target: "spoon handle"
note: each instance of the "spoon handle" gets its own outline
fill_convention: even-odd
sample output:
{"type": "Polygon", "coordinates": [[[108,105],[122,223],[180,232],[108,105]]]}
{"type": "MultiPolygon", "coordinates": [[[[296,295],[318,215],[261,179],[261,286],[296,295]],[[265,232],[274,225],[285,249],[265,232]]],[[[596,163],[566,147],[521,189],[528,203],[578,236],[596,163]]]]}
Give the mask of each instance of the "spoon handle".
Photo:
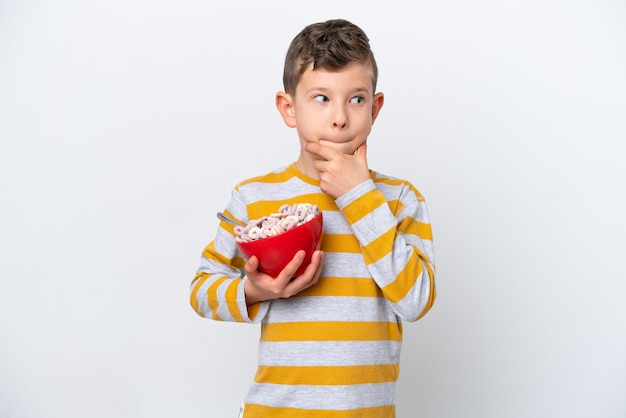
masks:
{"type": "Polygon", "coordinates": [[[221,220],[236,226],[245,226],[244,224],[233,219],[221,212],[217,212],[217,218],[221,220]]]}

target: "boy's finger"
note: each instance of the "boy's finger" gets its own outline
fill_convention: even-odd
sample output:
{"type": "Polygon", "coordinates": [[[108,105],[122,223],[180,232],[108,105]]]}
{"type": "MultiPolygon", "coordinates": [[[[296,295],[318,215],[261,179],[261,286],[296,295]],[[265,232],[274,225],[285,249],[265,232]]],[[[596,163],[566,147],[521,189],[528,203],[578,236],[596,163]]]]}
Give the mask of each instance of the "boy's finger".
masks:
{"type": "Polygon", "coordinates": [[[309,152],[318,156],[324,160],[331,160],[336,157],[337,151],[331,148],[318,143],[311,143],[313,142],[305,144],[305,149],[309,152]]]}
{"type": "Polygon", "coordinates": [[[323,264],[323,259],[324,253],[320,250],[316,250],[313,254],[310,262],[301,276],[306,276],[308,275],[313,276],[321,272],[321,267],[323,264]]]}
{"type": "Polygon", "coordinates": [[[323,259],[324,253],[320,250],[316,250],[311,259],[311,263],[307,267],[303,274],[295,278],[288,283],[286,290],[295,294],[315,284],[319,278],[323,264],[323,259]]]}
{"type": "Polygon", "coordinates": [[[299,250],[292,259],[279,274],[276,279],[283,280],[287,282],[291,279],[298,269],[302,263],[305,257],[306,252],[303,250],[299,250]]]}

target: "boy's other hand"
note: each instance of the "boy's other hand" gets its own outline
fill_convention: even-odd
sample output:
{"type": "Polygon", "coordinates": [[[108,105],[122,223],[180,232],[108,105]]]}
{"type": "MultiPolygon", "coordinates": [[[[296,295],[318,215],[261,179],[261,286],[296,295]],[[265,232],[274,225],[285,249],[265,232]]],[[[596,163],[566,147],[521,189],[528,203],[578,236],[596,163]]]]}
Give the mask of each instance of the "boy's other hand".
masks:
{"type": "Polygon", "coordinates": [[[344,154],[330,147],[317,143],[307,143],[305,150],[321,158],[313,161],[314,168],[318,171],[320,182],[320,187],[324,193],[336,199],[354,187],[370,178],[370,175],[366,157],[367,143],[366,141],[356,149],[355,154],[344,154]]]}
{"type": "Polygon", "coordinates": [[[297,270],[304,259],[305,251],[300,250],[275,279],[269,275],[258,270],[259,263],[257,257],[253,256],[247,261],[244,267],[248,280],[245,283],[244,291],[247,305],[249,306],[257,302],[282,298],[288,298],[313,285],[318,281],[321,271],[323,263],[323,252],[318,250],[313,253],[310,263],[302,274],[294,278],[293,275],[297,270]]]}

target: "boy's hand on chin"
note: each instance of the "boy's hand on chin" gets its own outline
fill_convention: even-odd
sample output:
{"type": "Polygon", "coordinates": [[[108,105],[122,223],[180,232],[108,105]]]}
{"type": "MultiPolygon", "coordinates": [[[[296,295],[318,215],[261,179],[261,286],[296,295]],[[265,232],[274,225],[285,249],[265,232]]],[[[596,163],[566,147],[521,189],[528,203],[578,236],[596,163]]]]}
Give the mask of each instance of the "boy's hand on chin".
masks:
{"type": "Polygon", "coordinates": [[[345,154],[327,146],[322,145],[318,143],[306,143],[305,150],[321,158],[322,159],[313,161],[313,166],[319,172],[320,187],[324,193],[336,199],[354,187],[370,178],[366,155],[367,142],[363,142],[357,149],[354,154],[345,154]]]}

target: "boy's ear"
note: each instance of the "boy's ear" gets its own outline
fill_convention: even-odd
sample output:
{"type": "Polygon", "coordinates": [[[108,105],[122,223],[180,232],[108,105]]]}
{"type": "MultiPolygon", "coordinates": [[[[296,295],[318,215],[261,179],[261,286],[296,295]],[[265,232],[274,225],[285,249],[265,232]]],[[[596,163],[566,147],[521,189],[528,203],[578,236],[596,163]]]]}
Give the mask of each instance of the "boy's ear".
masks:
{"type": "Polygon", "coordinates": [[[296,128],[296,123],[295,114],[293,100],[292,96],[287,93],[281,91],[276,94],[275,104],[278,110],[286,125],[291,128],[296,128]]]}
{"type": "Polygon", "coordinates": [[[384,94],[381,92],[374,94],[372,109],[372,124],[374,123],[384,103],[384,94]]]}

